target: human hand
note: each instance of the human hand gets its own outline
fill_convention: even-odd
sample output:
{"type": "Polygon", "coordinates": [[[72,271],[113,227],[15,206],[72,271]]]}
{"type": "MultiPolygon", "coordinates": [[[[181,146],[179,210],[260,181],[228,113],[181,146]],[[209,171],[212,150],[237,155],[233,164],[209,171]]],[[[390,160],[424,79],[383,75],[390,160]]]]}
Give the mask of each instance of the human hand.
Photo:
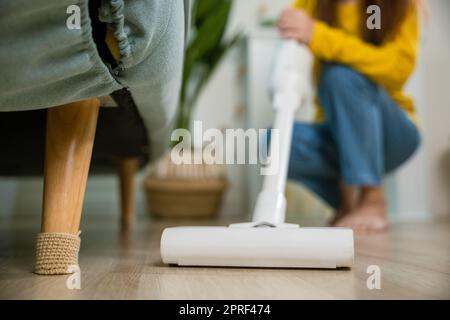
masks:
{"type": "Polygon", "coordinates": [[[290,8],[283,11],[279,19],[277,24],[280,35],[284,38],[289,39],[293,39],[305,44],[309,44],[311,40],[313,35],[314,25],[314,21],[304,10],[292,9],[290,8]]]}

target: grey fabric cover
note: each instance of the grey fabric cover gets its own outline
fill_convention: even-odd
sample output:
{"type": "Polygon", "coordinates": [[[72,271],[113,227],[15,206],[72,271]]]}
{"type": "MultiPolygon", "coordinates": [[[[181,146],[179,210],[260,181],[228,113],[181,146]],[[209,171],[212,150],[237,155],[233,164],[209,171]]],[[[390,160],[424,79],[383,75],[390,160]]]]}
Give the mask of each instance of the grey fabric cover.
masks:
{"type": "Polygon", "coordinates": [[[159,156],[166,144],[177,104],[181,80],[183,56],[189,16],[190,0],[103,0],[100,12],[100,20],[107,23],[118,40],[122,59],[114,70],[102,60],[93,41],[87,0],[0,0],[0,111],[16,111],[46,108],[70,102],[107,95],[123,88],[128,88],[146,126],[151,142],[153,156],[159,156]],[[69,5],[77,5],[81,11],[81,29],[70,30],[65,24],[69,15],[66,11],[69,5]]]}

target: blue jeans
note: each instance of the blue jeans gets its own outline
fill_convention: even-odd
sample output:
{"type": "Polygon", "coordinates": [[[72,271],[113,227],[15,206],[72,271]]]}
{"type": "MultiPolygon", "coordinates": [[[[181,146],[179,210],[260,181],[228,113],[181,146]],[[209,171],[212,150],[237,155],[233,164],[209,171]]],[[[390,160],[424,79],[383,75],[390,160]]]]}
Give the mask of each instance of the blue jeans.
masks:
{"type": "Polygon", "coordinates": [[[401,108],[392,100],[385,90],[351,68],[337,64],[324,64],[318,90],[318,97],[326,115],[325,123],[315,124],[295,123],[294,128],[289,168],[289,178],[300,182],[336,209],[340,204],[339,185],[341,181],[348,185],[363,186],[379,186],[384,175],[394,170],[410,158],[420,144],[420,135],[416,127],[401,108]]]}

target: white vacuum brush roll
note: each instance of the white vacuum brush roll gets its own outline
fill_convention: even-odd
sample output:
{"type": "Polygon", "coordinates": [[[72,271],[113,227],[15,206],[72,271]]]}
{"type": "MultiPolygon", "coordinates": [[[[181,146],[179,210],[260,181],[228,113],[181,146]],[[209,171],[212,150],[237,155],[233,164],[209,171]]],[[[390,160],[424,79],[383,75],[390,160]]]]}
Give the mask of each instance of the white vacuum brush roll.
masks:
{"type": "Polygon", "coordinates": [[[288,268],[322,268],[331,269],[345,267],[351,267],[353,263],[353,233],[351,229],[329,228],[272,228],[268,227],[250,228],[208,227],[179,227],[166,229],[162,235],[161,244],[161,255],[164,263],[185,266],[210,266],[288,268]]]}

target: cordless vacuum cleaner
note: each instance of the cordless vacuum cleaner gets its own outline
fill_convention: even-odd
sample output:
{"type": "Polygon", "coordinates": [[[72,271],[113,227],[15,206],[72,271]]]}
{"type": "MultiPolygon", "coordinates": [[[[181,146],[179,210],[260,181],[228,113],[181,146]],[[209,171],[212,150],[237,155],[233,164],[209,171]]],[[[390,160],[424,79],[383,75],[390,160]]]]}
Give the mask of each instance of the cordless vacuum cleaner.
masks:
{"type": "MultiPolygon", "coordinates": [[[[177,227],[164,229],[161,240],[161,254],[163,263],[182,266],[258,267],[265,268],[315,268],[332,269],[352,266],[354,257],[353,234],[352,229],[340,228],[304,228],[297,225],[285,223],[286,199],[284,195],[295,112],[304,102],[310,91],[309,86],[308,75],[311,71],[312,58],[308,49],[293,41],[284,41],[280,47],[274,67],[271,86],[273,106],[276,113],[274,127],[279,133],[278,163],[274,174],[266,176],[254,210],[252,222],[235,224],[225,227],[177,227]]],[[[276,158],[274,143],[273,136],[269,153],[271,159],[276,158]]]]}

